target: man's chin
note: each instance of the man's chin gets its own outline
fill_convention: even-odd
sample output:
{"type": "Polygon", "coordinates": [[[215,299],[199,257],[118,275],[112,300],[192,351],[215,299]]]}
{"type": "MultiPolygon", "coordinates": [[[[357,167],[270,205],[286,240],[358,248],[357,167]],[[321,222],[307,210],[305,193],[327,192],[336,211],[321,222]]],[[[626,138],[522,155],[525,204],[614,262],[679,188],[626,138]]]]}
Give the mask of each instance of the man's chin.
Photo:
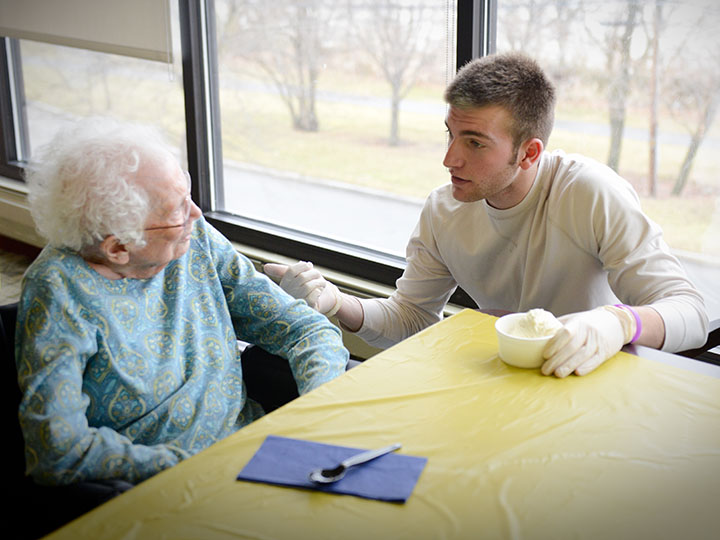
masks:
{"type": "Polygon", "coordinates": [[[452,194],[453,198],[459,202],[469,203],[474,202],[481,200],[481,197],[478,197],[464,189],[453,184],[452,189],[452,194]]]}

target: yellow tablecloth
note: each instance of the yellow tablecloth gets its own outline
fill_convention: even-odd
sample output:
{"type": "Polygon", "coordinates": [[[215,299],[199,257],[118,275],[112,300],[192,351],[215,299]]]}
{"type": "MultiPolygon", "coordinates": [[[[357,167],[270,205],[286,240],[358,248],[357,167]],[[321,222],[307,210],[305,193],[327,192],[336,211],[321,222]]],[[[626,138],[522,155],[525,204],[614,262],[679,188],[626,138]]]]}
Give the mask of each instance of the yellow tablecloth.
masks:
{"type": "Polygon", "coordinates": [[[503,364],[498,357],[493,317],[467,310],[380,354],[336,380],[274,412],[200,454],[163,473],[51,535],[55,538],[82,539],[191,539],[413,539],[529,538],[668,539],[720,538],[720,379],[621,353],[590,375],[561,380],[503,364]],[[411,498],[403,505],[239,481],[234,478],[269,434],[365,448],[378,447],[399,440],[404,453],[430,458],[411,498]]]}

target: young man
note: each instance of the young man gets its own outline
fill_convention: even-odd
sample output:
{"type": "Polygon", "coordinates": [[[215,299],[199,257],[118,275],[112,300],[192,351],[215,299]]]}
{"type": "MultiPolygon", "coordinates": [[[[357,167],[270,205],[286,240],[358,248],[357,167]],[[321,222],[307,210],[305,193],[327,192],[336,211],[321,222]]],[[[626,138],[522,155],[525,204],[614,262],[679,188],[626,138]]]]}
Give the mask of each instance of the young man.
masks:
{"type": "Polygon", "coordinates": [[[407,267],[391,298],[362,300],[340,293],[306,262],[288,267],[267,264],[266,273],[281,278],[281,287],[324,313],[335,314],[342,325],[375,346],[389,346],[440,320],[444,307],[457,285],[461,286],[481,308],[520,311],[541,307],[562,318],[564,326],[547,346],[542,373],[560,376],[587,374],[619,351],[624,344],[632,342],[673,352],[695,347],[704,343],[708,322],[702,299],[663,240],[661,229],[644,215],[632,187],[609,168],[581,156],[544,152],[554,121],[555,92],[552,85],[535,61],[517,53],[480,58],[463,67],[446,91],[449,144],[444,161],[452,181],[430,193],[407,248],[407,267]]]}

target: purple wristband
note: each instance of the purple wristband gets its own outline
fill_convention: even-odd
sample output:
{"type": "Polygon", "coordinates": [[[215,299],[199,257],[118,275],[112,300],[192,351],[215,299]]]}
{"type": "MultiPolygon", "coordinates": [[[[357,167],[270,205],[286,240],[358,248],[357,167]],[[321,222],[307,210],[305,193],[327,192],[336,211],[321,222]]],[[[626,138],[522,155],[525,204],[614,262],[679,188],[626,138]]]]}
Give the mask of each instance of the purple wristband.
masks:
{"type": "Polygon", "coordinates": [[[636,331],[630,342],[631,344],[635,342],[639,337],[641,333],[642,329],[642,324],[639,315],[636,310],[629,306],[624,304],[615,304],[615,307],[623,308],[627,310],[634,316],[636,323],[636,331]]]}

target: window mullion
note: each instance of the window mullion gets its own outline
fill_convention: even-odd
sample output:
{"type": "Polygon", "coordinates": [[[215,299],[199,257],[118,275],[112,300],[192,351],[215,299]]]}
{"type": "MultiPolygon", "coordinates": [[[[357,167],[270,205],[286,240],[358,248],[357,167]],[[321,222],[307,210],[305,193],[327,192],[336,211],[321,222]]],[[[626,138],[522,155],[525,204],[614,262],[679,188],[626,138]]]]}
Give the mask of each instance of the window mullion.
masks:
{"type": "Polygon", "coordinates": [[[20,57],[19,43],[16,39],[2,38],[0,42],[0,115],[3,119],[0,129],[0,174],[17,179],[22,179],[22,162],[28,158],[29,143],[25,107],[25,98],[20,57]]]}
{"type": "Polygon", "coordinates": [[[458,69],[471,60],[483,56],[494,53],[496,48],[497,0],[458,0],[457,19],[457,50],[456,65],[458,69]]]}
{"type": "Polygon", "coordinates": [[[185,95],[185,108],[188,168],[193,178],[193,198],[203,211],[211,211],[222,205],[221,190],[216,187],[222,185],[222,148],[220,143],[221,131],[217,77],[217,58],[215,46],[214,0],[180,0],[180,25],[181,29],[183,76],[185,95]]]}

